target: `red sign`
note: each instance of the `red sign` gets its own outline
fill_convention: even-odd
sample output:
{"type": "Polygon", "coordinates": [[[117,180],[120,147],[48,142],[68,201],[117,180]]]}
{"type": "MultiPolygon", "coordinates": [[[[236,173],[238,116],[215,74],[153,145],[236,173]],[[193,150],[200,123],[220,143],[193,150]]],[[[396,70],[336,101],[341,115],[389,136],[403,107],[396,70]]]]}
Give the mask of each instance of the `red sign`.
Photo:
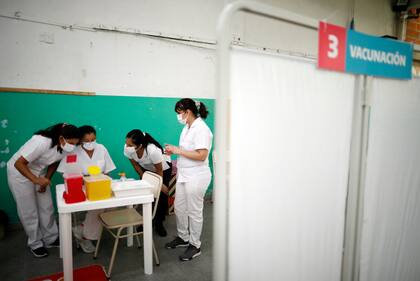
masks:
{"type": "Polygon", "coordinates": [[[70,154],[72,155],[67,155],[66,162],[69,163],[75,163],[77,160],[77,155],[75,154],[70,154]]]}
{"type": "Polygon", "coordinates": [[[345,71],[346,45],[346,28],[340,26],[324,23],[326,22],[320,22],[319,28],[318,63],[318,68],[324,68],[332,70],[341,71],[345,71]]]}

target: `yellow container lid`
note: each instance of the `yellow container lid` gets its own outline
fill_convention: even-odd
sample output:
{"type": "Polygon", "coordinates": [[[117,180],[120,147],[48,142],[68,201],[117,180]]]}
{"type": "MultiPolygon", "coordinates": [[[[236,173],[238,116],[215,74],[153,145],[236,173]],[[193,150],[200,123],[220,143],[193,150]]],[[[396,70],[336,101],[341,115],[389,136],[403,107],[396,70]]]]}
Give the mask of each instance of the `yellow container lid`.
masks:
{"type": "Polygon", "coordinates": [[[101,174],[101,170],[100,167],[93,165],[94,166],[89,166],[88,169],[88,174],[91,175],[97,175],[101,174]]]}
{"type": "Polygon", "coordinates": [[[103,174],[98,174],[100,175],[86,176],[84,178],[85,182],[90,182],[105,181],[109,180],[110,182],[112,179],[112,178],[108,176],[103,174]]]}

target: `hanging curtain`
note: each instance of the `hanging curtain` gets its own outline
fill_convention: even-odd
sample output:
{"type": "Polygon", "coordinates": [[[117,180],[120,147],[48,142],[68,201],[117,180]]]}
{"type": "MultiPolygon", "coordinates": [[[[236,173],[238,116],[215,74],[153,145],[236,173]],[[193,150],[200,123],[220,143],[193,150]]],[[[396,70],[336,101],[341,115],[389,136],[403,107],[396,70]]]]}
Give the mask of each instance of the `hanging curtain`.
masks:
{"type": "Polygon", "coordinates": [[[365,185],[360,268],[360,281],[420,281],[420,79],[414,79],[410,81],[397,81],[386,79],[374,79],[372,86],[369,141],[368,146],[366,185],[365,185]]]}
{"type": "Polygon", "coordinates": [[[267,55],[238,50],[234,50],[232,56],[230,117],[230,163],[228,205],[228,277],[230,281],[260,280],[311,281],[340,281],[345,215],[345,204],[347,188],[354,84],[354,76],[345,74],[318,70],[314,63],[295,58],[267,55]]]}

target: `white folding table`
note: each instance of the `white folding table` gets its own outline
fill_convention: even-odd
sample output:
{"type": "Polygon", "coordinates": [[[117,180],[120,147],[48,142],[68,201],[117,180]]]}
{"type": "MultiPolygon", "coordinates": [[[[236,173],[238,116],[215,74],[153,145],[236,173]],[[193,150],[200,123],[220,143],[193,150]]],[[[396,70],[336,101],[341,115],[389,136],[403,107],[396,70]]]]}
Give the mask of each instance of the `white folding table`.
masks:
{"type": "MultiPolygon", "coordinates": [[[[143,233],[144,255],[144,272],[149,275],[153,273],[152,238],[152,203],[154,200],[153,194],[125,197],[112,197],[109,199],[94,201],[85,200],[84,202],[68,204],[63,200],[63,193],[65,190],[64,184],[56,185],[56,190],[57,206],[59,215],[60,241],[60,255],[63,260],[63,265],[64,281],[73,281],[73,267],[72,244],[72,235],[71,214],[75,212],[109,208],[142,204],[143,212],[143,233]]],[[[132,246],[132,240],[127,244],[132,246]]]]}

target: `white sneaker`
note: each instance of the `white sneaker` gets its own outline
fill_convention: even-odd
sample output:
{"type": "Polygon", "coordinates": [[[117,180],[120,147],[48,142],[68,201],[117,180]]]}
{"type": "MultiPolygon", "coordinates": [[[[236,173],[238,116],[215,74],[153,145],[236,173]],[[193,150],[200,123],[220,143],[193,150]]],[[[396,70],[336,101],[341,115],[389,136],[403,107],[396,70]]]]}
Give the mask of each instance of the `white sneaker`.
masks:
{"type": "Polygon", "coordinates": [[[85,253],[91,253],[95,252],[96,248],[92,242],[91,240],[81,239],[83,240],[79,240],[79,243],[82,249],[85,253]]]}
{"type": "Polygon", "coordinates": [[[73,235],[79,240],[83,240],[83,227],[82,225],[78,225],[72,228],[73,232],[73,235]]]}
{"type": "Polygon", "coordinates": [[[91,253],[95,252],[96,248],[92,242],[93,241],[84,238],[83,235],[83,226],[79,225],[76,226],[71,229],[73,230],[73,234],[77,240],[77,242],[85,253],[91,253]]]}

